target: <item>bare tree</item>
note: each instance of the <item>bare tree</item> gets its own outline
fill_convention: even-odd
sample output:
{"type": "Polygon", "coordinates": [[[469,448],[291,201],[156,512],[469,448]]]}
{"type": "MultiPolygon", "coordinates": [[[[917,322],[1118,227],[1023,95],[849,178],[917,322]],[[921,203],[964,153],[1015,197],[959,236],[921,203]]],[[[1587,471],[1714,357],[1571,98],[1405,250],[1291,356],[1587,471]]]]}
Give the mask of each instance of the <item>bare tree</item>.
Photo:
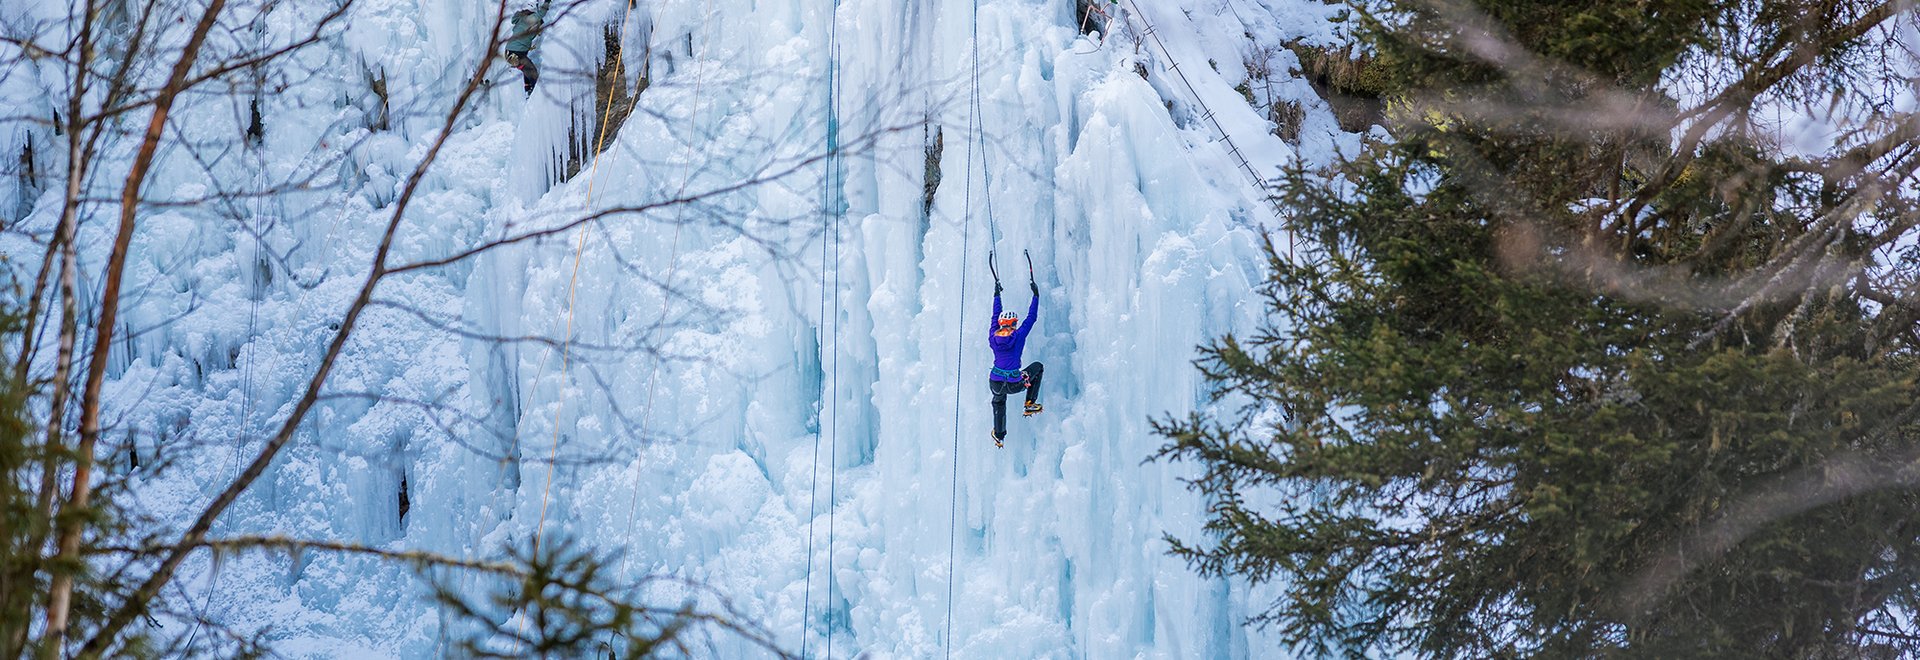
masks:
{"type": "MultiPolygon", "coordinates": [[[[740,194],[766,186],[798,186],[835,158],[874,149],[884,135],[921,129],[924,113],[895,122],[873,116],[859,135],[841,136],[833,148],[799,153],[775,148],[786,135],[746,142],[731,160],[683,155],[662,159],[632,150],[622,156],[679,172],[678,188],[649,201],[617,204],[500,228],[437,256],[398,256],[395,243],[448,145],[495,94],[512,4],[493,2],[488,36],[454,71],[461,81],[454,96],[395,108],[386,71],[366,71],[368,131],[323,133],[311,150],[316,156],[287,172],[272,172],[246,155],[271,133],[260,101],[322,71],[306,57],[335,46],[355,7],[353,0],[328,0],[315,7],[276,2],[129,2],[85,0],[63,17],[0,25],[0,71],[60,73],[48,87],[59,108],[45,116],[30,107],[0,119],[61,138],[58,218],[46,223],[42,207],[0,228],[42,253],[23,283],[10,384],[24,399],[34,437],[7,438],[7,448],[33,459],[7,468],[8,495],[31,503],[0,576],[0,654],[95,657],[152,651],[133,624],[155,613],[191,556],[212,552],[340,552],[382,557],[432,570],[470,571],[508,577],[515,611],[556,611],[541,595],[551,586],[586,599],[560,608],[596,612],[566,634],[628,634],[630,645],[677,642],[684,627],[714,625],[778,652],[766,636],[733,613],[647,607],[595,576],[605,557],[561,542],[492,562],[383,550],[336,540],[214,536],[215,525],[300,435],[316,406],[357,397],[430,410],[450,441],[515,462],[519,452],[470,440],[484,429],[471,412],[432,399],[330,389],[327,384],[369,312],[389,310],[463,340],[498,346],[530,346],[580,359],[583,378],[605,383],[597,357],[648,353],[664,361],[692,359],[671,354],[656,338],[662,331],[712,315],[651,266],[621,253],[607,228],[627,223],[697,226],[749,238],[774,259],[793,259],[800,245],[821,235],[807,212],[780,218],[742,208],[740,194]],[[294,285],[311,288],[344,276],[356,283],[302,386],[245,465],[177,531],[161,516],[135,516],[112,497],[137,486],[100,469],[105,456],[140,454],[131,438],[170,430],[134,428],[116,420],[110,377],[143,332],[123,312],[147,294],[129,273],[129,260],[152,215],[172,209],[199,209],[228,217],[241,234],[256,237],[262,272],[282,271],[294,285]],[[619,265],[694,312],[662,316],[631,342],[600,343],[538,333],[502,334],[380,292],[399,278],[463,266],[502,248],[597,235],[619,265]],[[329,139],[366,140],[383,130],[430,115],[429,141],[390,199],[380,199],[382,222],[363,270],[302,277],[285,264],[310,242],[275,249],[263,239],[285,229],[284,220],[261,222],[244,208],[263,200],[323,194],[342,185],[353,149],[324,143],[329,139]],[[186,130],[176,121],[181,106],[228,100],[235,109],[231,133],[211,137],[186,130]],[[195,168],[207,185],[191,190],[153,190],[150,181],[167,168],[195,168]],[[250,32],[270,15],[298,27],[289,34],[250,32]],[[223,174],[250,169],[259,177],[249,186],[228,186],[223,174]],[[116,223],[97,227],[96,215],[110,208],[116,223]]],[[[550,183],[590,172],[593,158],[616,145],[619,127],[644,120],[677,132],[687,145],[712,140],[694,110],[683,115],[636,103],[641,92],[672,87],[647,66],[630,72],[626,44],[654,44],[654,36],[627,37],[625,14],[605,26],[604,51],[574,58],[591,65],[543,70],[543,86],[588,79],[592,112],[575,111],[569,139],[555,151],[550,183]]],[[[583,642],[543,626],[508,649],[561,652],[583,642]]],[[[468,615],[480,612],[458,592],[442,589],[442,605],[468,615]]],[[[584,1],[558,5],[549,23],[582,13],[584,1]]],[[[629,421],[623,433],[637,441],[651,438],[644,424],[629,421]]],[[[166,465],[181,457],[156,451],[146,461],[166,465]]],[[[172,649],[191,653],[193,641],[164,640],[172,649]]],[[[586,452],[567,460],[605,460],[605,453],[586,452]]],[[[28,164],[50,158],[43,142],[28,164]]],[[[201,612],[183,618],[216,626],[201,612]]],[[[172,433],[213,435],[205,429],[178,429],[172,433]]],[[[639,61],[658,61],[650,46],[639,61]]],[[[229,633],[236,645],[257,642],[229,633]]]]}

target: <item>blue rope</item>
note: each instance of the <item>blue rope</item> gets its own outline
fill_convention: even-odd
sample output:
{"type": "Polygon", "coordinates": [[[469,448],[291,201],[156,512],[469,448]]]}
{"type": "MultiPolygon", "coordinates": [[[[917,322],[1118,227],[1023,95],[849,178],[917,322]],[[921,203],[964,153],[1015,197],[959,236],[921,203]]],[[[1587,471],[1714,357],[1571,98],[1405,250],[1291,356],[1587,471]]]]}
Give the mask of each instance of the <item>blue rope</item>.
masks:
{"type": "MultiPolygon", "coordinates": [[[[993,182],[991,169],[988,162],[987,145],[985,138],[984,122],[977,118],[983,114],[979,81],[980,75],[980,58],[978,40],[978,22],[979,0],[974,0],[972,8],[972,24],[971,29],[972,41],[971,64],[972,68],[971,85],[971,113],[975,119],[970,122],[970,130],[979,149],[979,157],[983,179],[983,196],[985,211],[989,226],[989,244],[997,247],[1000,234],[997,228],[997,219],[993,210],[992,201],[993,182]]],[[[969,158],[971,166],[972,151],[970,148],[969,158]]]]}
{"type": "Polygon", "coordinates": [[[960,445],[961,409],[964,361],[965,329],[969,325],[966,321],[966,298],[968,267],[967,256],[970,249],[971,158],[969,158],[968,172],[969,184],[965,187],[966,209],[963,213],[963,241],[959,312],[962,320],[958,337],[959,349],[956,354],[956,393],[954,416],[952,462],[948,556],[949,580],[946,597],[946,655],[949,659],[952,654],[952,607],[954,583],[958,580],[954,562],[955,550],[955,531],[957,527],[958,459],[960,445]]]}
{"type": "MultiPolygon", "coordinates": [[[[821,434],[817,429],[815,437],[810,467],[811,483],[809,490],[809,514],[807,518],[808,541],[807,546],[805,587],[803,591],[803,616],[800,621],[801,657],[805,658],[808,645],[806,632],[811,613],[811,576],[813,564],[815,534],[813,529],[817,508],[818,463],[821,434]]],[[[823,234],[821,247],[819,319],[820,323],[820,359],[824,363],[827,343],[826,327],[827,270],[827,249],[826,238],[823,234]]],[[[826,226],[824,213],[827,195],[823,182],[822,202],[823,216],[823,231],[826,226]]],[[[821,421],[826,421],[823,414],[821,421]]]]}
{"type": "MultiPolygon", "coordinates": [[[[834,0],[835,11],[829,16],[827,122],[825,139],[827,146],[821,195],[823,230],[821,247],[819,316],[821,332],[821,361],[825,362],[828,352],[828,280],[829,258],[827,249],[829,234],[836,238],[832,263],[834,287],[834,309],[838,309],[839,276],[838,211],[834,194],[838,146],[838,121],[837,114],[838,81],[836,73],[838,0],[834,0]]],[[[803,616],[800,621],[801,657],[805,659],[808,646],[806,630],[811,617],[811,586],[814,550],[813,522],[816,518],[819,452],[822,435],[826,436],[830,446],[830,466],[828,588],[827,602],[822,608],[830,607],[834,584],[831,560],[834,544],[833,503],[837,495],[837,444],[837,324],[832,335],[834,357],[830,384],[823,394],[822,426],[828,427],[816,432],[810,469],[811,479],[809,494],[808,537],[805,586],[803,592],[803,616]]],[[[827,627],[827,657],[831,657],[833,630],[830,623],[827,627]]]]}
{"type": "MultiPolygon", "coordinates": [[[[831,377],[833,425],[828,434],[829,456],[829,505],[828,509],[829,541],[827,561],[828,579],[828,597],[831,599],[837,588],[837,576],[833,566],[837,494],[838,377],[838,319],[842,281],[840,272],[841,250],[841,222],[844,210],[838,139],[839,122],[837,109],[841,82],[837,72],[838,49],[837,40],[837,14],[838,0],[836,0],[833,25],[829,42],[833,55],[829,65],[830,111],[828,134],[829,145],[828,178],[831,201],[831,228],[834,247],[833,278],[833,304],[830,310],[836,317],[834,328],[834,357],[831,377]]],[[[831,660],[835,627],[829,619],[827,631],[826,657],[831,660]]],[[[831,607],[834,603],[830,600],[826,603],[831,607]]]]}
{"type": "MultiPolygon", "coordinates": [[[[247,443],[247,432],[252,411],[252,386],[257,345],[252,345],[256,338],[258,310],[261,300],[268,294],[264,283],[256,296],[249,294],[250,310],[247,331],[246,362],[242,370],[241,394],[243,398],[234,436],[234,453],[229,462],[228,474],[237,474],[239,457],[245,450],[247,443]]],[[[209,587],[183,648],[190,651],[204,623],[209,620],[211,601],[219,594],[220,574],[210,563],[209,587]]],[[[258,265],[264,250],[262,235],[267,229],[252,227],[242,223],[241,228],[250,230],[254,240],[253,266],[256,280],[260,277],[258,265]]],[[[261,215],[258,208],[260,202],[256,199],[249,220],[258,220],[261,215]]],[[[185,588],[181,587],[182,596],[191,606],[191,598],[185,596],[185,588]]],[[[138,447],[134,444],[129,450],[137,455],[138,447]]],[[[266,172],[262,155],[260,172],[266,172]]]]}
{"type": "MultiPolygon", "coordinates": [[[[976,151],[985,144],[980,129],[978,19],[979,1],[972,2],[970,33],[972,44],[971,106],[968,121],[968,129],[971,134],[963,195],[962,256],[958,309],[961,320],[956,354],[954,423],[952,441],[952,460],[950,482],[950,508],[945,629],[945,657],[951,658],[954,644],[952,619],[954,586],[958,581],[955,557],[958,503],[958,456],[960,449],[961,409],[963,397],[961,391],[964,381],[964,360],[968,322],[966,312],[971,227],[973,170],[976,151]]],[[[997,232],[989,209],[990,247],[997,232]]],[[[980,159],[983,172],[987,169],[983,152],[980,159]]]]}

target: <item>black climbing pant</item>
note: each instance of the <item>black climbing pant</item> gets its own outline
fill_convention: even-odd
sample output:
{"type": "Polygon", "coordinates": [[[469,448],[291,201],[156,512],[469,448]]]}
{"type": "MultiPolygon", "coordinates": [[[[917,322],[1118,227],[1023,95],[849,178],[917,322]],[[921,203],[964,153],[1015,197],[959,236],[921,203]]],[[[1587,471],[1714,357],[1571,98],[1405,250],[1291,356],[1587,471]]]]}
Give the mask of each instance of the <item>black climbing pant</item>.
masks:
{"type": "Polygon", "coordinates": [[[523,74],[524,90],[530,94],[538,79],[538,70],[526,51],[507,50],[504,60],[511,66],[520,70],[523,74]]]}
{"type": "Polygon", "coordinates": [[[1025,391],[1027,404],[1037,402],[1037,391],[1040,385],[1044,369],[1042,363],[1036,361],[1029,364],[1021,371],[1024,377],[1021,382],[1005,382],[994,380],[989,381],[994,419],[994,438],[1004,438],[1006,434],[1006,401],[1008,395],[1025,391]]]}

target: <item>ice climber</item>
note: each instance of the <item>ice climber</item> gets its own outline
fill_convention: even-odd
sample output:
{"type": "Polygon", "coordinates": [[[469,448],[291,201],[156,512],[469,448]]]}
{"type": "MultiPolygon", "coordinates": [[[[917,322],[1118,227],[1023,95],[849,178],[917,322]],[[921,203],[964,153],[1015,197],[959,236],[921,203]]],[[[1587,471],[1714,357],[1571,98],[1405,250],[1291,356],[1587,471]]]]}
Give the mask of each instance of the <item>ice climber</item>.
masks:
{"type": "Polygon", "coordinates": [[[552,0],[544,0],[535,8],[529,2],[511,16],[513,35],[505,44],[505,59],[507,64],[523,72],[525,93],[531,94],[538,78],[538,70],[529,55],[534,46],[535,40],[540,33],[552,0]]]}
{"type": "Polygon", "coordinates": [[[1037,401],[1037,391],[1041,383],[1043,365],[1036,361],[1020,368],[1021,356],[1027,337],[1035,322],[1038,306],[1038,284],[1029,280],[1033,297],[1023,325],[1015,312],[1002,310],[1001,293],[1002,289],[996,275],[993,307],[994,321],[988,340],[995,356],[989,379],[994,419],[992,437],[997,447],[1001,447],[1006,433],[1005,419],[1007,395],[1026,391],[1024,415],[1031,416],[1042,411],[1042,406],[1037,401]]]}

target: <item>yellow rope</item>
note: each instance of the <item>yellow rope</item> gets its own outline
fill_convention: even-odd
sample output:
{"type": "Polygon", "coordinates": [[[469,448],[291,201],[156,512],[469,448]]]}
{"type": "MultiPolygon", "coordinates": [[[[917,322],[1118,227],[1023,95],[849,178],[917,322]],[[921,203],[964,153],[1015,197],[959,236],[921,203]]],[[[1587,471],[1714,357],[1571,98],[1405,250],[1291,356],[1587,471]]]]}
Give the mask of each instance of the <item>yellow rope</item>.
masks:
{"type": "MultiPolygon", "coordinates": [[[[557,462],[561,415],[564,409],[567,389],[565,381],[570,365],[570,346],[575,315],[575,304],[580,263],[584,253],[586,225],[579,227],[567,298],[568,304],[567,319],[560,351],[562,362],[553,425],[553,436],[539,519],[532,537],[533,556],[537,557],[550,503],[550,494],[557,462]]],[[[600,158],[608,131],[615,99],[609,98],[596,141],[584,207],[585,213],[591,211],[600,158]]],[[[630,0],[621,15],[621,28],[616,49],[613,76],[624,76],[624,48],[632,5],[630,0]]],[[[535,377],[535,387],[541,381],[552,354],[548,353],[535,377]]],[[[518,428],[517,423],[508,454],[510,458],[517,449],[518,428]]],[[[524,637],[527,621],[522,616],[519,627],[524,637]]]]}
{"type": "MultiPolygon", "coordinates": [[[[580,265],[584,251],[586,224],[579,227],[573,266],[568,289],[566,332],[563,336],[560,354],[562,362],[554,417],[552,443],[545,485],[543,489],[541,510],[532,541],[533,552],[537,556],[550,502],[550,493],[557,461],[558,444],[560,435],[560,420],[565,404],[567,389],[565,382],[570,366],[570,346],[575,315],[575,302],[580,265]]],[[[604,148],[615,100],[609,97],[596,139],[595,152],[590,172],[585,204],[586,213],[591,211],[600,158],[604,148]]],[[[632,5],[629,1],[623,9],[620,33],[616,48],[613,76],[624,77],[624,47],[632,5]]]]}
{"type": "MultiPolygon", "coordinates": [[[[663,326],[671,297],[671,284],[677,269],[678,258],[680,254],[680,238],[685,225],[684,217],[678,212],[685,209],[683,205],[677,212],[669,266],[666,276],[662,283],[662,299],[659,317],[663,326]]],[[[624,542],[630,544],[637,516],[638,495],[642,476],[642,463],[638,447],[636,449],[635,468],[632,480],[633,487],[630,502],[629,518],[624,542]]],[[[656,358],[649,372],[647,395],[641,419],[641,431],[643,436],[649,427],[660,364],[663,358],[656,358]]],[[[691,100],[691,113],[688,120],[690,125],[697,125],[705,78],[696,71],[694,93],[691,100]]],[[[679,196],[683,198],[691,179],[692,161],[690,157],[682,166],[679,196]]],[[[704,30],[712,11],[712,0],[706,0],[703,6],[698,29],[704,30]]],[[[625,571],[630,552],[622,552],[622,571],[625,571]]]]}
{"type": "MultiPolygon", "coordinates": [[[[579,227],[568,290],[566,332],[562,339],[559,390],[556,401],[549,461],[542,497],[540,515],[533,534],[532,547],[537,556],[551,501],[551,490],[557,463],[561,416],[564,410],[567,391],[565,381],[570,368],[570,350],[575,312],[580,265],[584,252],[586,225],[579,227]]],[[[585,205],[587,212],[591,211],[598,175],[598,167],[608,133],[615,100],[610,98],[601,120],[588,182],[585,205]]],[[[622,13],[620,34],[616,49],[613,75],[624,78],[624,50],[633,4],[630,0],[622,13]]],[[[673,253],[665,285],[669,285],[677,268],[681,230],[685,223],[676,223],[673,253]]],[[[692,119],[697,119],[703,79],[697,76],[692,119]]],[[[535,377],[536,386],[544,377],[545,369],[553,353],[548,353],[535,377]]],[[[637,510],[639,465],[636,461],[633,509],[637,510]]],[[[647,405],[647,416],[651,414],[654,378],[650,377],[647,405]]],[[[690,163],[683,167],[682,188],[691,180],[690,163]]],[[[512,456],[517,447],[518,429],[517,425],[507,456],[512,456]]],[[[663,319],[670,299],[663,291],[662,312],[663,319]]],[[[700,22],[703,27],[711,10],[710,0],[700,22]]],[[[629,536],[633,525],[633,512],[630,511],[629,536]]],[[[526,619],[522,618],[520,628],[525,631],[526,619]]]]}

